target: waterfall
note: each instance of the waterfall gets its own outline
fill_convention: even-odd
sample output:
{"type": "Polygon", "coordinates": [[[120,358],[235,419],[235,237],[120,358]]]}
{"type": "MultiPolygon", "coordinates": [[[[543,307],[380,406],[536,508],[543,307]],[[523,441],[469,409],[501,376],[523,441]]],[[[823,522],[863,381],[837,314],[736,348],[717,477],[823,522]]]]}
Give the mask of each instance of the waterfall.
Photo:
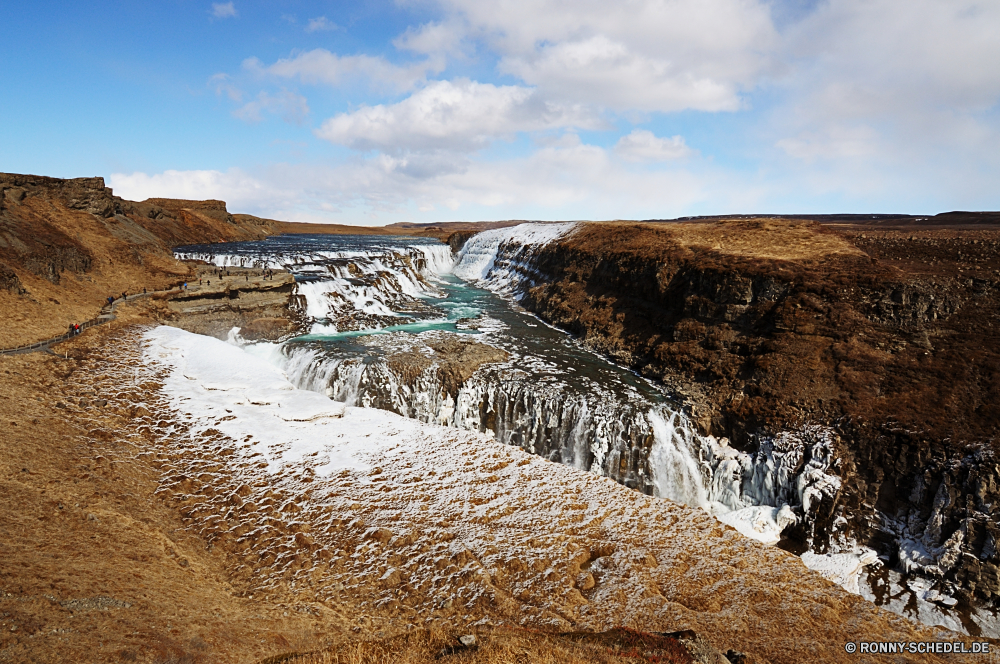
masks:
{"type": "MultiPolygon", "coordinates": [[[[839,480],[828,471],[832,460],[832,436],[817,427],[760,441],[758,452],[750,455],[731,448],[726,440],[698,434],[683,412],[621,383],[611,387],[595,379],[573,375],[572,363],[552,364],[547,358],[518,355],[501,325],[483,338],[512,352],[509,361],[482,365],[459,384],[444,385],[436,353],[424,344],[434,337],[396,333],[363,337],[347,351],[332,352],[327,346],[307,343],[259,344],[247,349],[281,367],[293,384],[350,405],[379,408],[424,422],[491,433],[500,441],[555,461],[603,475],[637,490],[704,508],[749,535],[773,542],[784,525],[806,518],[840,489],[839,480]]],[[[382,328],[412,319],[407,315],[428,308],[426,297],[443,298],[444,276],[450,274],[500,294],[516,297],[540,278],[532,263],[540,248],[573,232],[575,223],[522,225],[483,232],[470,238],[456,258],[445,244],[409,245],[373,237],[342,250],[319,250],[205,254],[215,265],[280,265],[296,273],[298,300],[315,333],[330,334],[345,324],[354,330],[382,328]]],[[[445,303],[444,308],[464,314],[462,303],[445,303]]]]}
{"type": "Polygon", "coordinates": [[[535,271],[531,263],[531,256],[541,247],[570,233],[576,227],[575,223],[542,224],[537,223],[525,223],[518,226],[485,231],[470,238],[459,253],[457,265],[453,274],[467,281],[472,281],[485,288],[502,293],[513,293],[534,282],[535,271]]]}
{"type": "Polygon", "coordinates": [[[692,452],[699,447],[697,437],[689,423],[677,412],[667,413],[660,411],[653,411],[649,415],[655,441],[650,452],[650,464],[658,496],[666,497],[685,504],[702,507],[708,510],[710,497],[705,484],[705,475],[711,475],[711,468],[705,468],[692,452]]]}

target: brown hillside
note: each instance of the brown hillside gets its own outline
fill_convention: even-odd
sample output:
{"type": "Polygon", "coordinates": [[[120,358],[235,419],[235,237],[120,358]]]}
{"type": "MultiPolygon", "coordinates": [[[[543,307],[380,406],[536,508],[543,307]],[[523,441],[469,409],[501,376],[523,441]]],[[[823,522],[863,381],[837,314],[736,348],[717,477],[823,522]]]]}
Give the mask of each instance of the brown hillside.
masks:
{"type": "Polygon", "coordinates": [[[6,325],[0,328],[0,347],[11,347],[62,334],[70,324],[95,317],[108,295],[160,289],[185,281],[189,268],[173,258],[170,248],[179,244],[256,239],[275,233],[273,222],[252,217],[237,218],[227,212],[223,201],[192,201],[153,199],[139,203],[116,197],[101,178],[61,179],[30,175],[0,174],[0,306],[7,315],[6,325]]]}

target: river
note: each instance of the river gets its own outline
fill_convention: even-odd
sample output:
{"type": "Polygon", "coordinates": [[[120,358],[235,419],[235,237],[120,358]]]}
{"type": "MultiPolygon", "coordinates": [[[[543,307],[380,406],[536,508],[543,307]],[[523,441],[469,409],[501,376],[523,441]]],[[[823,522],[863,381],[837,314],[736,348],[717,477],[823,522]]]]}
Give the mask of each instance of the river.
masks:
{"type": "MultiPolygon", "coordinates": [[[[295,305],[309,329],[307,334],[279,343],[246,344],[234,329],[229,340],[280,368],[296,387],[318,392],[344,404],[389,410],[423,422],[484,432],[552,461],[605,476],[638,491],[702,508],[749,537],[780,545],[783,530],[797,525],[807,533],[818,506],[841,488],[832,470],[833,433],[818,425],[760,440],[757,453],[749,454],[730,448],[727,440],[699,435],[678,404],[662,387],[589,351],[580,341],[550,326],[517,305],[518,294],[532,285],[531,253],[541,245],[572,231],[572,224],[533,224],[477,234],[457,255],[437,240],[411,237],[333,235],[282,235],[261,241],[178,247],[176,256],[226,266],[287,269],[297,278],[295,305]]],[[[823,542],[824,554],[806,553],[805,564],[847,588],[901,614],[968,633],[995,630],[995,616],[982,615],[978,621],[921,597],[922,587],[879,572],[875,553],[850,541],[823,542]]]]}

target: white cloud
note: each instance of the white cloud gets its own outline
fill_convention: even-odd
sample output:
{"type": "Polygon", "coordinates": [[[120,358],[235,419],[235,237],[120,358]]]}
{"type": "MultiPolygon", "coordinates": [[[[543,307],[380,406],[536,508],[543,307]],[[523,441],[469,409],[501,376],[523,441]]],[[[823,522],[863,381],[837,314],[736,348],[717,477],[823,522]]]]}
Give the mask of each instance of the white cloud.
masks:
{"type": "Polygon", "coordinates": [[[562,0],[503,0],[487,4],[475,0],[442,0],[442,4],[453,18],[453,24],[467,25],[467,35],[485,41],[501,56],[500,69],[538,87],[545,96],[575,103],[588,103],[617,110],[672,111],[687,109],[714,111],[740,109],[742,92],[751,89],[774,68],[773,54],[778,45],[778,35],[773,26],[768,3],[761,0],[637,0],[626,3],[609,3],[599,0],[579,0],[569,5],[562,0]]]}
{"type": "Polygon", "coordinates": [[[795,158],[810,160],[863,158],[880,162],[884,169],[926,169],[943,159],[966,163],[1000,146],[1000,134],[995,115],[1000,97],[1000,5],[962,0],[840,0],[819,5],[817,10],[789,30],[784,58],[795,65],[779,82],[786,100],[774,110],[773,121],[780,136],[776,145],[795,158]]]}
{"type": "Polygon", "coordinates": [[[259,74],[268,74],[284,78],[295,78],[304,83],[338,86],[353,82],[363,82],[374,88],[386,88],[398,92],[408,91],[425,79],[428,72],[440,71],[444,64],[430,60],[405,66],[394,65],[382,57],[363,55],[341,56],[321,48],[297,54],[290,59],[281,59],[267,67],[256,58],[244,60],[243,68],[259,74]]]}
{"type": "Polygon", "coordinates": [[[466,27],[454,21],[446,23],[430,22],[422,25],[417,28],[409,28],[401,35],[393,41],[393,45],[399,49],[427,55],[437,54],[442,55],[454,55],[460,53],[466,27]]]}
{"type": "Polygon", "coordinates": [[[832,126],[821,132],[803,132],[795,137],[779,140],[776,145],[790,156],[807,161],[819,159],[835,159],[867,157],[877,153],[880,137],[872,128],[865,126],[848,127],[840,126],[832,126]]]}
{"type": "Polygon", "coordinates": [[[922,108],[940,104],[956,109],[981,110],[995,105],[1000,97],[1000,41],[996,37],[1000,29],[1000,3],[964,0],[839,0],[823,4],[789,34],[789,57],[805,58],[808,67],[799,68],[800,77],[794,81],[801,84],[806,76],[812,78],[816,88],[826,92],[823,100],[833,105],[830,111],[843,116],[902,110],[895,105],[902,102],[922,108]]]}
{"type": "Polygon", "coordinates": [[[660,162],[678,159],[690,156],[693,152],[686,144],[682,136],[676,135],[671,138],[660,138],[647,130],[635,129],[629,134],[621,138],[614,147],[615,154],[628,161],[637,161],[660,162]]]}
{"type": "Polygon", "coordinates": [[[265,91],[260,92],[257,98],[232,112],[234,116],[247,122],[256,123],[262,121],[264,112],[280,115],[282,119],[291,124],[301,125],[309,113],[309,109],[306,98],[302,96],[287,90],[283,90],[273,96],[265,91]]]}
{"type": "Polygon", "coordinates": [[[463,162],[448,168],[426,167],[422,162],[438,158],[434,155],[413,155],[397,158],[382,154],[333,167],[314,165],[276,165],[255,174],[235,168],[228,171],[167,171],[157,174],[111,174],[110,183],[117,194],[134,201],[157,196],[197,199],[215,198],[227,201],[229,210],[288,220],[365,224],[412,220],[417,217],[431,221],[443,218],[438,209],[451,210],[444,218],[530,218],[553,219],[578,218],[661,218],[677,216],[711,195],[711,181],[684,171],[662,172],[636,172],[623,169],[601,147],[579,144],[569,147],[545,147],[527,157],[496,162],[463,162]]]}
{"type": "Polygon", "coordinates": [[[234,85],[230,76],[224,73],[217,73],[209,78],[208,85],[215,90],[217,95],[225,94],[231,101],[241,103],[244,95],[243,91],[234,85]]]}
{"type": "Polygon", "coordinates": [[[272,209],[286,205],[298,198],[299,192],[284,190],[259,178],[254,177],[242,170],[234,168],[226,172],[211,170],[191,170],[187,171],[169,170],[153,175],[137,172],[131,174],[113,173],[110,177],[111,185],[116,194],[130,200],[142,201],[148,198],[162,197],[194,200],[219,199],[227,201],[230,211],[240,212],[255,209],[272,209]]]}
{"type": "Polygon", "coordinates": [[[310,19],[309,18],[305,31],[310,33],[320,31],[332,31],[338,29],[338,26],[324,16],[319,17],[310,19]]]}
{"type": "Polygon", "coordinates": [[[624,45],[599,34],[586,40],[542,46],[530,58],[510,57],[500,61],[501,70],[517,76],[529,84],[537,85],[549,95],[624,110],[659,111],[676,111],[690,109],[709,111],[732,111],[740,108],[740,99],[734,83],[695,74],[678,67],[667,61],[648,57],[634,52],[624,45]]]}
{"type": "Polygon", "coordinates": [[[225,3],[212,3],[212,13],[213,17],[222,19],[223,18],[231,18],[237,16],[237,10],[235,9],[234,2],[229,2],[225,3]]]}
{"type": "Polygon", "coordinates": [[[316,133],[320,138],[352,148],[364,150],[375,149],[391,152],[402,150],[477,150],[489,144],[494,138],[512,136],[517,133],[569,127],[599,128],[601,121],[585,109],[548,102],[540,98],[533,89],[517,86],[498,86],[465,80],[434,81],[397,104],[365,107],[350,113],[343,113],[325,121],[316,133]]]}

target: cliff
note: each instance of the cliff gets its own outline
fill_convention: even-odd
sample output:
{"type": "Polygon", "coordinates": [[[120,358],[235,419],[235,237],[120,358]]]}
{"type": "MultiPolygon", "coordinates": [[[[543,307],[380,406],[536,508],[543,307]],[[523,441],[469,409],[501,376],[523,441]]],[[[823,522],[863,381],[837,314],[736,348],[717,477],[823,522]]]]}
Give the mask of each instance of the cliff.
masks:
{"type": "Polygon", "coordinates": [[[131,202],[114,195],[101,178],[62,179],[30,175],[0,174],[0,305],[8,315],[7,325],[0,328],[0,347],[10,347],[58,335],[72,323],[94,317],[108,295],[162,289],[187,280],[190,268],[172,258],[171,248],[180,244],[257,239],[276,233],[274,222],[244,215],[230,216],[223,201],[190,201],[163,199],[131,202]]]}
{"type": "Polygon", "coordinates": [[[839,435],[836,452],[845,487],[833,502],[824,506],[814,533],[799,531],[787,546],[797,548],[812,534],[821,548],[839,516],[848,519],[849,534],[879,551],[890,564],[920,570],[961,586],[965,597],[996,600],[1000,594],[997,551],[1000,484],[996,438],[1000,416],[1000,230],[987,228],[975,231],[854,229],[840,230],[808,221],[744,220],[673,224],[591,223],[544,247],[531,260],[537,283],[521,302],[550,322],[579,335],[591,347],[670,386],[685,398],[702,431],[730,438],[737,447],[754,452],[762,436],[811,424],[831,425],[839,435]]]}

